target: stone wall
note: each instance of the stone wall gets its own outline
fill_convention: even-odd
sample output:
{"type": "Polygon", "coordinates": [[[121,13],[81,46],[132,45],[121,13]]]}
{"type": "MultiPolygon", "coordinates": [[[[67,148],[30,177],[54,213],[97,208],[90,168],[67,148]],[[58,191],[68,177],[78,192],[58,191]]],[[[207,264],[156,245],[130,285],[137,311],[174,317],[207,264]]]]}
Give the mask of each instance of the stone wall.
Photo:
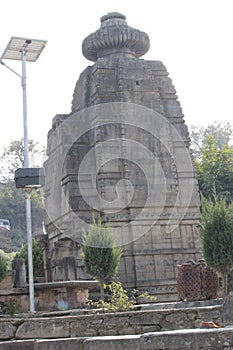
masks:
{"type": "MultiPolygon", "coordinates": [[[[200,322],[212,320],[216,322],[222,322],[222,305],[220,300],[209,302],[210,306],[204,306],[208,302],[181,303],[162,305],[155,304],[155,310],[143,310],[112,314],[90,314],[90,311],[79,310],[71,312],[66,316],[64,312],[59,315],[45,314],[35,318],[25,314],[23,318],[0,318],[0,350],[59,350],[63,349],[70,350],[138,350],[162,350],[177,350],[186,349],[199,350],[229,350],[233,348],[233,326],[216,329],[200,329],[200,322]]],[[[143,308],[148,307],[144,304],[143,308]]]]}
{"type": "Polygon", "coordinates": [[[228,327],[230,328],[215,330],[185,330],[162,332],[148,333],[148,334],[132,336],[114,336],[90,338],[73,338],[45,340],[29,340],[6,342],[0,342],[0,350],[59,350],[63,349],[70,350],[162,350],[185,350],[189,349],[196,350],[233,350],[233,327],[228,327]]]}
{"type": "Polygon", "coordinates": [[[79,310],[51,313],[36,313],[33,317],[29,314],[19,315],[15,318],[5,317],[0,318],[0,350],[59,350],[63,349],[70,350],[145,350],[177,350],[186,349],[199,350],[231,350],[233,346],[233,331],[232,294],[223,304],[221,299],[205,301],[181,302],[176,303],[137,305],[138,311],[110,314],[93,314],[93,310],[79,310]],[[200,328],[200,321],[212,321],[223,324],[226,328],[210,329],[200,328]]]}
{"type": "Polygon", "coordinates": [[[166,331],[170,330],[198,328],[201,321],[207,321],[212,320],[219,323],[222,321],[221,317],[222,305],[191,308],[144,310],[116,313],[113,314],[109,313],[104,314],[102,313],[91,314],[90,311],[83,311],[89,314],[80,315],[80,311],[72,312],[66,316],[53,316],[46,314],[47,317],[33,317],[29,316],[22,318],[9,318],[4,317],[0,318],[0,339],[39,339],[66,338],[73,337],[78,338],[83,337],[106,336],[133,335],[142,334],[147,332],[166,331]]]}

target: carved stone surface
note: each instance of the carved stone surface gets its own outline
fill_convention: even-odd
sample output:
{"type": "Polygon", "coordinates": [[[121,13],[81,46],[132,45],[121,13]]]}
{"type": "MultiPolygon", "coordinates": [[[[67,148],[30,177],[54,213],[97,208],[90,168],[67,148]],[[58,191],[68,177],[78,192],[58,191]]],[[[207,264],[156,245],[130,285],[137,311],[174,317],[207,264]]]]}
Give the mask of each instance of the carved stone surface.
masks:
{"type": "Polygon", "coordinates": [[[189,149],[189,135],[175,90],[166,68],[161,61],[148,61],[138,58],[149,50],[149,38],[146,34],[128,26],[125,20],[125,16],[118,13],[111,13],[101,18],[101,28],[84,39],[82,47],[84,56],[95,63],[84,70],[76,84],[73,96],[71,113],[67,115],[57,115],[53,120],[52,128],[49,132],[47,149],[48,159],[45,164],[46,174],[45,201],[49,216],[47,227],[49,242],[48,259],[52,273],[46,275],[61,279],[62,250],[58,241],[67,237],[80,244],[72,253],[76,260],[78,278],[86,278],[80,258],[80,248],[82,232],[92,220],[93,214],[111,225],[116,232],[117,244],[124,246],[119,272],[120,278],[125,287],[146,290],[158,296],[158,300],[174,300],[178,298],[176,291],[177,264],[190,258],[196,260],[201,257],[199,233],[196,226],[199,222],[199,196],[189,149]],[[54,259],[55,250],[60,255],[60,259],[54,259]]]}
{"type": "Polygon", "coordinates": [[[83,41],[82,48],[83,55],[88,59],[95,62],[98,58],[114,53],[124,53],[133,57],[139,57],[145,54],[149,49],[150,42],[147,34],[133,28],[129,27],[125,21],[126,17],[120,13],[114,12],[116,13],[110,13],[106,15],[101,17],[101,26],[99,30],[94,33],[90,35],[83,41]]]}

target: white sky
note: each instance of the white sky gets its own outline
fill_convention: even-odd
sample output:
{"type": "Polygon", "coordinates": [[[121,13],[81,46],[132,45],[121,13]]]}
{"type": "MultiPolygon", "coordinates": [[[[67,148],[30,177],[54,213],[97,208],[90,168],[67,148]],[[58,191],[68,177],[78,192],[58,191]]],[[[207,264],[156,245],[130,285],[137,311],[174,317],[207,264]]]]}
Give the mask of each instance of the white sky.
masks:
{"type": "MultiPolygon", "coordinates": [[[[109,0],[90,1],[66,0],[6,0],[1,2],[0,15],[0,56],[4,50],[12,36],[49,40],[37,63],[27,63],[27,81],[28,123],[29,139],[33,139],[45,145],[48,131],[51,126],[52,119],[56,114],[69,113],[71,109],[71,101],[76,82],[80,74],[90,62],[83,57],[81,51],[82,40],[88,35],[98,29],[100,25],[100,17],[110,12],[119,12],[125,14],[128,25],[144,31],[149,35],[151,42],[151,49],[143,58],[150,60],[161,60],[167,68],[175,87],[188,125],[195,124],[206,125],[216,120],[232,121],[233,83],[233,52],[232,48],[233,24],[232,14],[233,0],[151,0],[137,1],[119,0],[115,1],[109,0]]],[[[1,132],[0,147],[7,144],[12,140],[20,139],[23,135],[22,91],[20,79],[0,64],[0,106],[1,132]]],[[[21,73],[21,62],[9,61],[4,62],[21,73]]]]}

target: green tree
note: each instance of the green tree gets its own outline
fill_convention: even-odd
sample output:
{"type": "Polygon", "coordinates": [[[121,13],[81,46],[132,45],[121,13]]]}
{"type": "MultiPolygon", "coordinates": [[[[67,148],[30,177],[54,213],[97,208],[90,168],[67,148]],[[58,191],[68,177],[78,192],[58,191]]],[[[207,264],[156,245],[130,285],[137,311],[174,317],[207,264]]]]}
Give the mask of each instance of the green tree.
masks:
{"type": "MultiPolygon", "coordinates": [[[[0,193],[0,217],[3,218],[9,219],[11,226],[11,230],[9,234],[11,238],[11,246],[12,250],[18,250],[26,240],[26,218],[25,199],[23,191],[15,187],[15,183],[13,181],[9,181],[4,184],[0,193]]],[[[32,227],[33,237],[37,234],[42,233],[43,227],[42,223],[43,223],[45,216],[45,211],[43,205],[42,198],[39,192],[34,191],[31,197],[32,215],[32,227]]]]}
{"type": "MultiPolygon", "coordinates": [[[[0,191],[0,217],[3,218],[9,219],[11,224],[11,230],[10,234],[11,240],[11,245],[8,249],[8,251],[13,250],[18,250],[26,240],[26,224],[25,201],[23,190],[16,188],[14,180],[14,173],[17,168],[23,167],[24,159],[24,152],[23,141],[22,139],[18,141],[12,141],[4,150],[1,156],[0,177],[2,181],[0,191]]],[[[37,234],[42,232],[45,215],[42,198],[39,191],[34,191],[31,197],[32,213],[32,229],[34,237],[37,234]]],[[[30,140],[29,144],[30,166],[34,167],[39,163],[40,165],[40,157],[43,151],[43,149],[34,141],[30,140]]]]}
{"type": "Polygon", "coordinates": [[[215,192],[213,199],[209,199],[202,197],[201,224],[201,234],[204,257],[208,265],[218,271],[222,275],[223,281],[223,286],[224,296],[227,292],[227,276],[233,266],[233,203],[227,205],[226,200],[224,199],[218,199],[215,192]]]}
{"type": "Polygon", "coordinates": [[[15,252],[7,253],[4,251],[0,249],[0,256],[5,260],[6,264],[7,270],[11,270],[12,266],[12,262],[16,254],[15,252]]]}
{"type": "Polygon", "coordinates": [[[195,161],[197,178],[200,191],[205,197],[213,198],[213,188],[215,187],[218,196],[226,198],[228,203],[233,200],[233,148],[227,145],[223,145],[221,149],[218,148],[217,143],[213,136],[209,135],[206,140],[206,145],[202,150],[200,155],[200,159],[195,161]]]}
{"type": "Polygon", "coordinates": [[[105,227],[99,219],[98,223],[93,222],[90,227],[89,231],[83,234],[83,241],[82,250],[84,254],[84,262],[87,274],[88,273],[98,280],[100,284],[101,295],[101,299],[105,298],[104,297],[104,286],[107,279],[109,279],[117,274],[121,256],[122,250],[121,248],[115,246],[114,238],[112,231],[110,227],[105,227]]]}
{"type": "Polygon", "coordinates": [[[197,125],[191,125],[190,129],[190,133],[191,147],[193,154],[196,159],[199,159],[200,156],[202,151],[206,146],[208,137],[211,136],[216,141],[216,145],[218,149],[222,149],[223,145],[229,145],[229,143],[233,134],[233,129],[232,125],[228,122],[216,121],[214,121],[214,123],[208,125],[205,129],[203,126],[197,125]]]}
{"type": "MultiPolygon", "coordinates": [[[[34,237],[32,240],[32,248],[33,268],[33,275],[37,277],[42,277],[44,276],[43,257],[43,250],[41,245],[34,237]]],[[[23,258],[25,261],[26,271],[28,271],[28,245],[26,244],[25,243],[19,253],[18,251],[15,257],[18,258],[23,258]]]]}
{"type": "MultiPolygon", "coordinates": [[[[19,140],[11,141],[9,145],[5,147],[1,156],[0,157],[1,163],[0,174],[0,178],[3,183],[7,182],[14,179],[14,173],[16,169],[24,167],[24,144],[23,139],[19,140]]],[[[40,147],[39,143],[32,140],[28,140],[29,159],[29,163],[32,168],[37,164],[41,162],[41,157],[44,151],[43,147],[40,147]]]]}

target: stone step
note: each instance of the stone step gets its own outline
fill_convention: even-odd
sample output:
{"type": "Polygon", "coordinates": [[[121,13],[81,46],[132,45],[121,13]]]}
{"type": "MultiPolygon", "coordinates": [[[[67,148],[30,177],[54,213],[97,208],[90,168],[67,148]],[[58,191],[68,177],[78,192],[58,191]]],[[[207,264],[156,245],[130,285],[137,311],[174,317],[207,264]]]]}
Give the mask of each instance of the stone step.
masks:
{"type": "Polygon", "coordinates": [[[206,350],[228,350],[233,349],[233,326],[228,326],[228,327],[216,329],[187,329],[163,332],[159,332],[147,333],[140,335],[110,336],[98,337],[70,338],[30,340],[19,340],[0,342],[0,350],[84,350],[153,350],[186,350],[188,349],[197,350],[201,349],[206,350]]]}
{"type": "Polygon", "coordinates": [[[172,302],[160,303],[146,303],[140,304],[135,306],[135,309],[140,310],[156,310],[173,309],[177,309],[203,307],[214,306],[223,304],[223,300],[222,298],[219,298],[215,299],[205,300],[185,301],[172,302]]]}

